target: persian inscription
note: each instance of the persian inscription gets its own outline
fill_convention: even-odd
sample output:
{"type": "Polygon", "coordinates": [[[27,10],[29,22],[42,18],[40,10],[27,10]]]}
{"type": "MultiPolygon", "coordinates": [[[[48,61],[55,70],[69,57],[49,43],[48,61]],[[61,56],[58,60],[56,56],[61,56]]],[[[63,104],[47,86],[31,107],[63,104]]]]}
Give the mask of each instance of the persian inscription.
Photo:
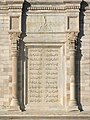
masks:
{"type": "Polygon", "coordinates": [[[42,53],[42,48],[30,48],[29,55],[29,80],[30,78],[29,83],[29,90],[30,94],[29,99],[30,97],[30,102],[42,102],[42,77],[43,79],[42,72],[43,68],[42,53]]]}
{"type": "Polygon", "coordinates": [[[37,46],[39,47],[30,47],[29,50],[29,102],[32,103],[54,103],[60,101],[59,98],[58,94],[60,93],[59,81],[60,79],[60,47],[51,47],[53,46],[47,47],[41,47],[37,46]]]}
{"type": "Polygon", "coordinates": [[[46,54],[45,57],[45,62],[46,60],[45,65],[45,75],[46,87],[45,91],[46,89],[46,100],[45,98],[46,102],[58,102],[58,75],[59,69],[58,71],[59,62],[58,64],[59,60],[59,53],[60,55],[58,48],[48,48],[46,49],[45,50],[46,54]]]}

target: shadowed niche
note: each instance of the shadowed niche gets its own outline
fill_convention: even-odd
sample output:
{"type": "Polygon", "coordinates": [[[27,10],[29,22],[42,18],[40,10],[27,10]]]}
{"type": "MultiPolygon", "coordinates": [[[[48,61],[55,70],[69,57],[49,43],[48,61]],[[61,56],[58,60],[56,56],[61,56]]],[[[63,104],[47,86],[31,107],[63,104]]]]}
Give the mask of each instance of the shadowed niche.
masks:
{"type": "Polygon", "coordinates": [[[25,81],[27,78],[26,79],[25,74],[28,74],[23,72],[26,72],[24,71],[26,66],[25,65],[26,58],[25,51],[26,53],[25,48],[24,38],[28,35],[26,35],[26,27],[27,13],[30,7],[31,7],[30,3],[25,0],[24,0],[22,9],[21,24],[21,32],[20,39],[18,44],[19,48],[19,52],[18,63],[18,71],[20,74],[18,76],[19,79],[17,80],[19,80],[18,85],[18,93],[19,103],[21,111],[25,111],[25,102],[28,100],[25,100],[25,97],[26,95],[24,91],[26,90],[24,90],[25,88],[25,83],[26,85],[25,81]]]}
{"type": "Polygon", "coordinates": [[[82,56],[81,47],[81,41],[82,43],[81,39],[84,35],[84,18],[85,14],[83,13],[87,10],[85,9],[88,5],[88,3],[83,0],[82,1],[80,4],[79,15],[79,31],[80,29],[78,36],[78,38],[76,44],[76,51],[75,64],[76,68],[75,66],[75,72],[76,86],[76,93],[75,91],[76,95],[76,98],[78,107],[80,111],[83,111],[82,104],[81,106],[81,101],[80,96],[81,98],[81,91],[80,93],[81,89],[81,86],[80,88],[81,84],[81,80],[80,75],[81,77],[80,72],[80,67],[81,63],[80,62],[83,55],[82,56]]]}
{"type": "Polygon", "coordinates": [[[21,27],[22,33],[26,33],[26,25],[27,13],[29,9],[31,6],[31,4],[25,0],[24,1],[22,9],[22,19],[21,23],[22,21],[21,27]]]}

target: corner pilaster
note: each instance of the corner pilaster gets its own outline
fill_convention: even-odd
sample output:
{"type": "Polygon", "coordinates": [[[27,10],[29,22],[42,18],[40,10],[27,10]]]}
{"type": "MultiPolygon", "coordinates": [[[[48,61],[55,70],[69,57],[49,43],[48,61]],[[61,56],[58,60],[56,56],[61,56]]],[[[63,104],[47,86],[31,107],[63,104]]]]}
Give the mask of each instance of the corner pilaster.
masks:
{"type": "Polygon", "coordinates": [[[18,78],[17,80],[18,73],[17,66],[18,52],[18,42],[20,34],[20,32],[16,31],[12,32],[9,32],[11,43],[11,49],[12,63],[12,98],[10,106],[10,110],[17,110],[15,111],[20,110],[19,105],[17,92],[18,92],[17,86],[18,88],[18,78]]]}
{"type": "Polygon", "coordinates": [[[69,108],[70,111],[78,110],[78,108],[75,94],[75,43],[77,39],[78,35],[78,32],[76,32],[72,31],[72,32],[67,33],[67,37],[69,38],[67,38],[69,42],[69,46],[70,56],[70,95],[69,108]]]}

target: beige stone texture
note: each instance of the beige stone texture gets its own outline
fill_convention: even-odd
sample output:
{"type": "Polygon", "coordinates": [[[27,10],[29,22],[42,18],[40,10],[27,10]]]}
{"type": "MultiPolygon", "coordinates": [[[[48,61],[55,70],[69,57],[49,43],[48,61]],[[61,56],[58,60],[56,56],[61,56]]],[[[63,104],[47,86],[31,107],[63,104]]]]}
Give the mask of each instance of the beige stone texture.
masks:
{"type": "Polygon", "coordinates": [[[26,0],[28,1],[20,0],[0,0],[0,120],[12,120],[10,119],[19,120],[28,120],[26,119],[35,120],[44,120],[49,119],[56,120],[76,120],[74,119],[83,120],[90,120],[90,1],[72,0],[26,0]]]}

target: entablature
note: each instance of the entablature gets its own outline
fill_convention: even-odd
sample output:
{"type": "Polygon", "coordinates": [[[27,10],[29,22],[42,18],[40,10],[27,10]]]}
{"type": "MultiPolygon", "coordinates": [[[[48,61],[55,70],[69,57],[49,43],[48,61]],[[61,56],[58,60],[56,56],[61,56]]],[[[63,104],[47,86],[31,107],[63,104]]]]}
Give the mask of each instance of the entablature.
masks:
{"type": "MultiPolygon", "coordinates": [[[[40,1],[34,0],[33,2],[29,0],[25,1],[28,3],[30,3],[30,5],[29,9],[32,10],[60,10],[75,9],[79,9],[80,3],[80,1],[79,0],[77,1],[73,0],[75,1],[60,0],[62,1],[58,0],[55,1],[51,0],[47,1],[43,0],[44,1],[38,0],[40,1]]],[[[0,10],[5,10],[18,9],[22,9],[22,6],[24,2],[24,0],[13,0],[15,1],[11,0],[7,0],[3,1],[0,1],[1,5],[0,3],[0,10]]]]}

